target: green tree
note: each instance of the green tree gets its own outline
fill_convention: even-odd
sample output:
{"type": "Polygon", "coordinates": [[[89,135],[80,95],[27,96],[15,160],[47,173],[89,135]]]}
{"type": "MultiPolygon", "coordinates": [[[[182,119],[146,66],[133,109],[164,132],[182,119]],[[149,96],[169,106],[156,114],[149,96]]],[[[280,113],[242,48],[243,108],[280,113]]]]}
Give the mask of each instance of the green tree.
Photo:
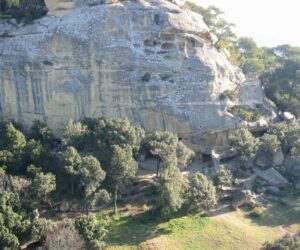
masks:
{"type": "Polygon", "coordinates": [[[26,139],[23,133],[15,128],[15,126],[10,121],[5,127],[3,134],[0,134],[0,149],[8,150],[9,151],[13,153],[13,154],[21,152],[22,150],[26,145],[26,139]]]}
{"type": "Polygon", "coordinates": [[[66,127],[64,132],[63,135],[63,141],[64,145],[71,146],[75,147],[79,151],[84,149],[86,145],[89,133],[88,127],[80,122],[74,122],[71,120],[70,120],[66,127]]]}
{"type": "Polygon", "coordinates": [[[113,146],[113,155],[111,161],[111,167],[110,176],[113,182],[114,188],[114,208],[116,215],[117,213],[117,203],[118,193],[123,187],[131,182],[134,178],[136,174],[138,165],[137,164],[133,157],[131,147],[127,146],[123,148],[119,146],[113,146]]]}
{"type": "Polygon", "coordinates": [[[88,216],[83,216],[75,220],[75,226],[79,233],[84,238],[87,249],[95,250],[99,250],[104,249],[105,245],[105,239],[107,235],[107,231],[102,223],[95,223],[96,219],[96,218],[90,215],[88,216]]]}
{"type": "Polygon", "coordinates": [[[100,186],[106,175],[106,174],[102,169],[99,162],[95,157],[91,156],[86,156],[82,158],[82,160],[81,167],[79,171],[80,184],[83,189],[84,198],[85,202],[85,207],[87,214],[88,212],[89,207],[93,202],[94,204],[95,194],[97,190],[100,186]]]}
{"type": "Polygon", "coordinates": [[[74,188],[75,184],[79,185],[79,175],[82,162],[81,156],[80,155],[74,147],[67,147],[67,149],[63,152],[62,157],[62,165],[65,173],[67,174],[68,178],[66,178],[71,187],[71,194],[74,195],[74,188]]]}
{"type": "Polygon", "coordinates": [[[177,163],[182,167],[190,163],[194,155],[194,152],[184,145],[173,133],[167,132],[156,131],[152,133],[149,133],[145,138],[142,143],[143,151],[147,154],[151,154],[157,157],[157,168],[156,175],[158,178],[160,167],[160,163],[167,157],[171,155],[176,156],[177,163]]]}
{"type": "Polygon", "coordinates": [[[42,122],[38,120],[35,120],[31,128],[31,136],[35,141],[39,141],[43,145],[52,147],[54,142],[54,137],[53,133],[47,126],[47,125],[42,122]]]}
{"type": "Polygon", "coordinates": [[[281,122],[283,123],[279,123],[271,124],[267,132],[268,134],[276,136],[280,142],[281,147],[284,153],[287,154],[292,153],[299,147],[300,143],[300,127],[298,123],[291,123],[281,122]]]}
{"type": "Polygon", "coordinates": [[[31,188],[30,186],[32,196],[35,201],[38,202],[41,200],[47,202],[51,205],[51,203],[48,197],[51,192],[55,191],[56,187],[56,179],[54,175],[50,173],[45,174],[41,172],[38,172],[35,176],[32,181],[31,188]]]}
{"type": "Polygon", "coordinates": [[[215,206],[217,202],[216,194],[216,190],[211,181],[208,180],[206,176],[199,172],[196,173],[190,176],[187,194],[188,198],[190,202],[190,205],[193,205],[198,208],[205,209],[209,209],[215,206]]]}
{"type": "Polygon", "coordinates": [[[280,142],[277,137],[276,135],[271,135],[267,133],[265,134],[259,138],[259,150],[263,153],[267,154],[267,155],[271,156],[279,150],[280,146],[280,142]]]}
{"type": "Polygon", "coordinates": [[[229,138],[228,142],[232,149],[236,152],[237,156],[237,158],[240,162],[240,163],[244,165],[250,159],[254,156],[257,150],[258,145],[258,141],[247,129],[243,128],[235,131],[233,133],[229,138]]]}
{"type": "Polygon", "coordinates": [[[175,212],[179,210],[182,206],[184,202],[184,179],[182,175],[178,166],[176,156],[171,154],[165,158],[161,172],[159,178],[160,187],[159,188],[159,195],[157,199],[157,203],[156,205],[158,210],[163,218],[168,218],[175,212]]]}
{"type": "Polygon", "coordinates": [[[214,173],[213,177],[213,181],[216,186],[231,186],[232,184],[232,180],[233,178],[230,170],[224,167],[226,166],[222,165],[221,165],[219,169],[214,173]]]}

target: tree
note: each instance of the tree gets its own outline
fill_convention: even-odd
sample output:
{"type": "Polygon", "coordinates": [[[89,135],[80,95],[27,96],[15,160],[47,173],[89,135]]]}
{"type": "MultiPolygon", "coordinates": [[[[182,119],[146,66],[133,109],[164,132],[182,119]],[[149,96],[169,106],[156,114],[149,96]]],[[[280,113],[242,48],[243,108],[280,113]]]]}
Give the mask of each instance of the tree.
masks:
{"type": "Polygon", "coordinates": [[[66,127],[64,132],[63,135],[63,143],[68,146],[72,146],[78,150],[83,150],[85,147],[86,142],[87,144],[87,138],[89,134],[89,132],[88,127],[80,122],[73,122],[73,120],[70,120],[66,127]]]}
{"type": "Polygon", "coordinates": [[[88,216],[83,216],[75,220],[75,226],[81,236],[84,238],[86,246],[87,249],[96,250],[100,250],[104,248],[105,246],[105,241],[104,241],[107,235],[107,231],[104,226],[104,225],[99,223],[95,223],[96,218],[90,215],[88,216]]]}
{"type": "Polygon", "coordinates": [[[81,157],[77,151],[74,147],[67,147],[67,149],[63,152],[62,157],[62,162],[63,168],[65,172],[68,176],[70,178],[65,178],[68,179],[71,187],[71,194],[74,195],[74,187],[76,182],[79,185],[78,181],[80,169],[81,167],[82,161],[81,157]]]}
{"type": "Polygon", "coordinates": [[[281,238],[282,239],[277,240],[274,242],[273,243],[267,242],[263,245],[262,250],[296,250],[300,249],[300,237],[297,235],[287,235],[281,238]]]}
{"type": "Polygon", "coordinates": [[[187,147],[180,141],[178,139],[174,134],[167,132],[156,131],[148,134],[145,138],[142,143],[144,152],[149,154],[155,155],[157,159],[157,167],[156,176],[158,177],[160,167],[160,163],[167,157],[172,155],[176,156],[177,163],[182,167],[187,165],[191,160],[195,153],[187,147]]]}
{"type": "Polygon", "coordinates": [[[42,122],[38,120],[35,120],[31,128],[31,136],[35,141],[39,141],[42,144],[46,146],[53,146],[54,138],[53,132],[47,127],[47,125],[42,122]]]}
{"type": "Polygon", "coordinates": [[[48,202],[48,196],[51,192],[55,191],[56,187],[56,179],[54,175],[50,173],[45,174],[41,172],[38,172],[35,176],[32,181],[31,187],[30,187],[33,198],[33,199],[37,201],[42,200],[48,202]]]}
{"type": "Polygon", "coordinates": [[[15,250],[19,249],[19,239],[23,239],[27,237],[30,233],[30,221],[24,216],[25,212],[23,209],[22,202],[18,193],[6,191],[0,194],[0,249],[15,250]]]}
{"type": "Polygon", "coordinates": [[[16,153],[20,153],[25,146],[26,144],[26,139],[23,133],[15,128],[15,126],[10,122],[5,126],[5,130],[3,134],[0,135],[0,149],[8,150],[14,154],[16,153]]]}
{"type": "Polygon", "coordinates": [[[222,16],[223,16],[224,12],[218,8],[214,6],[209,6],[206,8],[197,5],[192,2],[188,1],[185,6],[187,8],[193,11],[202,15],[204,21],[209,28],[211,32],[212,32],[217,36],[218,40],[217,47],[222,48],[231,45],[231,43],[235,40],[236,36],[234,32],[233,33],[233,29],[235,25],[232,23],[227,22],[222,16]]]}
{"type": "Polygon", "coordinates": [[[298,117],[300,113],[300,61],[300,57],[296,60],[284,60],[280,64],[275,70],[264,73],[260,78],[261,81],[265,88],[266,94],[271,100],[275,102],[280,109],[286,111],[290,111],[298,117]]]}
{"type": "Polygon", "coordinates": [[[175,155],[170,155],[165,158],[160,176],[159,177],[159,181],[160,185],[159,190],[159,195],[157,199],[157,208],[163,218],[168,218],[175,212],[179,210],[182,206],[184,202],[184,180],[182,175],[180,172],[175,155]]]}
{"type": "Polygon", "coordinates": [[[94,142],[93,148],[95,153],[94,154],[99,160],[104,167],[108,169],[110,164],[111,159],[113,156],[114,150],[114,146],[118,145],[123,148],[130,147],[132,152],[133,157],[136,157],[139,150],[140,145],[145,133],[142,128],[131,125],[128,119],[113,119],[109,120],[99,119],[94,126],[90,120],[87,122],[90,128],[94,129],[93,133],[93,137],[97,139],[94,142]]]}
{"type": "Polygon", "coordinates": [[[79,171],[80,185],[83,189],[83,191],[85,202],[85,208],[87,213],[88,213],[89,205],[94,202],[95,195],[94,197],[94,195],[104,179],[106,175],[106,174],[102,169],[99,162],[95,157],[91,156],[86,156],[82,158],[82,160],[81,167],[79,171]]]}
{"type": "Polygon", "coordinates": [[[259,141],[255,138],[253,136],[247,129],[243,128],[235,131],[233,133],[229,138],[228,142],[232,149],[236,152],[238,160],[240,161],[240,163],[244,165],[250,159],[254,156],[257,150],[258,142],[259,141]]]}
{"type": "Polygon", "coordinates": [[[211,181],[208,180],[206,176],[199,172],[196,173],[190,176],[189,180],[189,184],[187,194],[190,204],[202,209],[207,209],[211,208],[215,206],[217,202],[216,194],[216,190],[211,181]]]}
{"type": "Polygon", "coordinates": [[[225,168],[224,164],[223,166],[222,164],[219,169],[214,173],[213,177],[213,181],[216,186],[231,186],[232,184],[232,175],[230,170],[225,168]]]}
{"type": "Polygon", "coordinates": [[[128,184],[132,181],[136,174],[138,165],[137,166],[137,162],[133,159],[132,151],[131,147],[127,146],[123,148],[119,146],[113,146],[113,155],[111,161],[111,167],[110,176],[113,182],[114,188],[114,206],[115,214],[117,214],[117,203],[118,191],[127,184],[128,184]]]}

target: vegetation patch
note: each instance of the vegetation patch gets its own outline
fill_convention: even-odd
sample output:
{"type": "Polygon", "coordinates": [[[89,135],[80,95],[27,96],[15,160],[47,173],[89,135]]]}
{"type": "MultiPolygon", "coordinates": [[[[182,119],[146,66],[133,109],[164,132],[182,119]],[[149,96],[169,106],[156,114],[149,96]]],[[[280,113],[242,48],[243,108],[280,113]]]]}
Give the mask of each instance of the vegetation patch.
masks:
{"type": "Polygon", "coordinates": [[[242,118],[244,120],[249,122],[253,122],[258,120],[261,118],[261,114],[256,110],[252,109],[248,107],[242,106],[234,106],[230,108],[229,107],[228,112],[229,112],[236,116],[238,116],[242,118]]]}

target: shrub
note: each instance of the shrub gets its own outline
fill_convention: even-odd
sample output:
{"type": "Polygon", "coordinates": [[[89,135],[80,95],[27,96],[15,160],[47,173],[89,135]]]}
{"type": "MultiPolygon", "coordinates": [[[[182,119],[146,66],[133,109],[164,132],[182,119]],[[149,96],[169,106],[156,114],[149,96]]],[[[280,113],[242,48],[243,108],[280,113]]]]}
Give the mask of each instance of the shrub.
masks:
{"type": "Polygon", "coordinates": [[[232,90],[225,90],[222,94],[221,92],[220,99],[223,100],[226,98],[228,98],[232,101],[236,101],[237,97],[236,93],[232,90]]]}
{"type": "Polygon", "coordinates": [[[295,236],[287,235],[272,243],[268,242],[265,243],[262,249],[263,250],[299,250],[300,248],[300,239],[299,235],[293,235],[295,236]]]}
{"type": "Polygon", "coordinates": [[[270,155],[274,154],[280,147],[280,142],[277,137],[276,135],[264,134],[259,140],[259,150],[264,153],[270,155]]]}
{"type": "Polygon", "coordinates": [[[214,173],[213,177],[213,181],[216,186],[231,186],[232,182],[232,175],[230,170],[225,168],[224,165],[221,165],[219,169],[214,173]]]}

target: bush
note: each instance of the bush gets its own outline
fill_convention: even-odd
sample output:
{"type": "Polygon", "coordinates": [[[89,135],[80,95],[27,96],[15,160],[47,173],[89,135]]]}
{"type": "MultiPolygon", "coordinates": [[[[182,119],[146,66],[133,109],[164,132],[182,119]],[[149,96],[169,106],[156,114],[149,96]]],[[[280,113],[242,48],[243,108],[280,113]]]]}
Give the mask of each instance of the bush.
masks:
{"type": "Polygon", "coordinates": [[[268,242],[265,243],[262,249],[263,250],[299,250],[300,248],[300,239],[299,235],[293,235],[295,236],[287,235],[282,238],[272,243],[268,242]]]}
{"type": "Polygon", "coordinates": [[[259,150],[264,153],[268,155],[271,155],[278,151],[280,147],[280,142],[277,137],[276,135],[264,134],[259,140],[259,150]]]}
{"type": "Polygon", "coordinates": [[[234,132],[229,138],[229,144],[234,151],[236,152],[238,160],[239,160],[241,164],[244,164],[256,154],[258,144],[258,140],[246,129],[235,130],[234,132]]]}
{"type": "Polygon", "coordinates": [[[213,177],[213,181],[216,186],[231,186],[232,182],[232,175],[230,170],[225,168],[224,165],[221,165],[219,169],[214,173],[213,177]]]}
{"type": "Polygon", "coordinates": [[[45,231],[44,234],[45,239],[44,242],[44,248],[42,249],[61,250],[61,249],[68,250],[83,250],[84,248],[84,241],[75,229],[69,225],[64,223],[57,223],[54,227],[45,231]]]}
{"type": "Polygon", "coordinates": [[[225,90],[222,94],[221,92],[220,99],[223,100],[225,99],[228,98],[232,101],[236,101],[237,97],[236,93],[232,90],[225,90]]]}
{"type": "Polygon", "coordinates": [[[241,117],[242,119],[249,122],[253,122],[259,120],[261,116],[257,111],[252,109],[248,107],[239,106],[235,106],[228,109],[228,112],[232,113],[233,115],[241,117]]]}

